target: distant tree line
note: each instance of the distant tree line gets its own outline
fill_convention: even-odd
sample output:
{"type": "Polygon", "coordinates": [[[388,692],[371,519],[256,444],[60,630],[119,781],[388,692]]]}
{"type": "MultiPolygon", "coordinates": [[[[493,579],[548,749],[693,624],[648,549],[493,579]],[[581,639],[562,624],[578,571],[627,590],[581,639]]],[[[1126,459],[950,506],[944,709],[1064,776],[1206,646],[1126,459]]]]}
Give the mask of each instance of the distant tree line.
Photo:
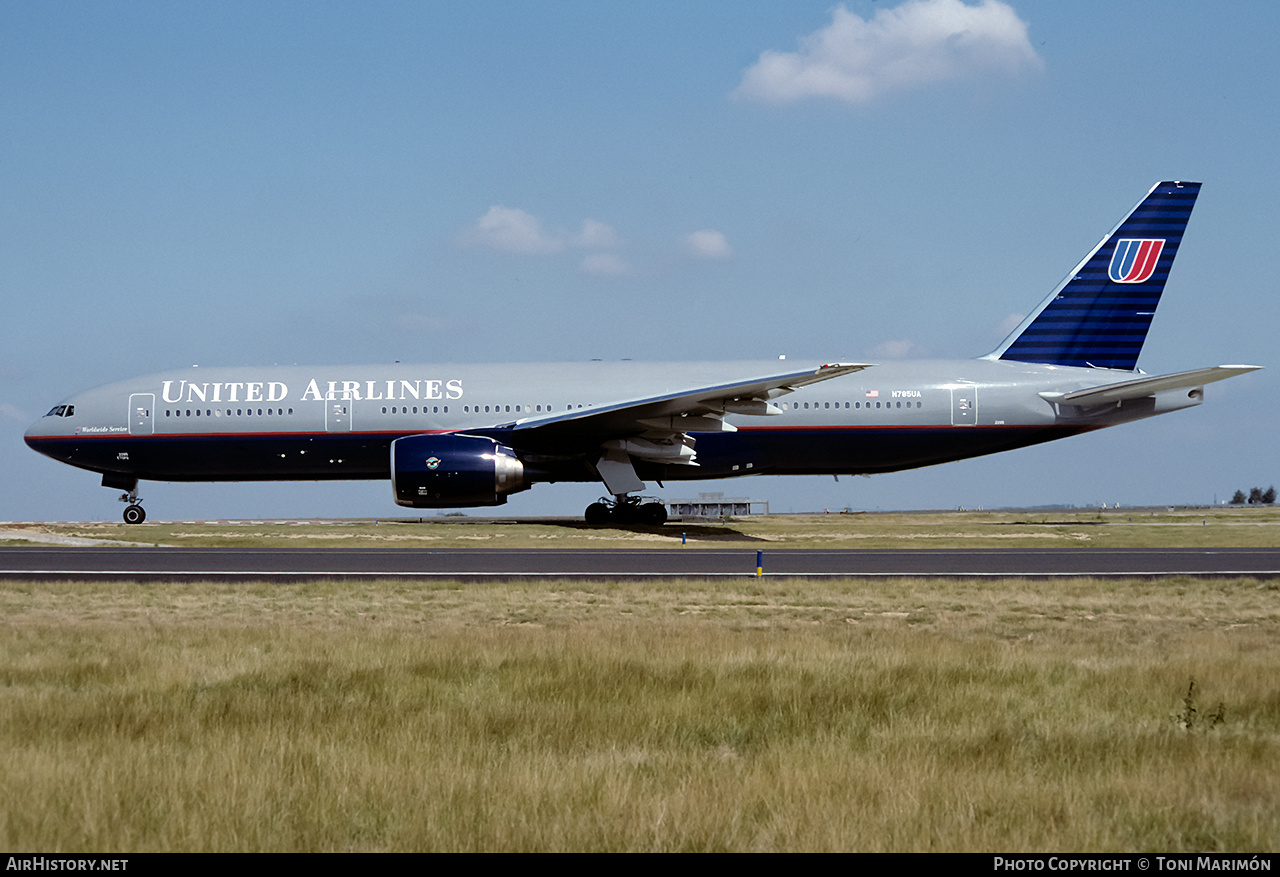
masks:
{"type": "Polygon", "coordinates": [[[1272,486],[1265,491],[1257,487],[1252,488],[1247,496],[1242,490],[1237,490],[1230,501],[1232,505],[1242,505],[1246,503],[1253,505],[1261,504],[1266,505],[1274,504],[1276,500],[1276,488],[1272,486]]]}

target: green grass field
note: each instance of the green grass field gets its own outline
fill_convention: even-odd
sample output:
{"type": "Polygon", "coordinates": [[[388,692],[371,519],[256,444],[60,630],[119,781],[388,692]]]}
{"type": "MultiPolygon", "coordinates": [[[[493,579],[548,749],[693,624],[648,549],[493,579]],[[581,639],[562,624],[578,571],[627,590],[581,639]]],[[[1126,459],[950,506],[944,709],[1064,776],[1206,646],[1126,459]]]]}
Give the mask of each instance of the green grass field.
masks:
{"type": "Polygon", "coordinates": [[[1280,835],[1280,584],[1260,580],[810,581],[766,578],[728,581],[471,583],[337,582],[286,584],[0,583],[0,846],[14,851],[279,850],[654,850],[1267,851],[1280,835]]]}
{"type": "Polygon", "coordinates": [[[722,523],[671,523],[661,527],[590,527],[573,519],[555,523],[480,520],[449,517],[425,518],[419,522],[388,521],[330,522],[150,523],[135,527],[115,523],[6,525],[0,537],[7,544],[20,544],[23,535],[52,535],[164,545],[247,547],[469,547],[534,548],[651,547],[692,548],[754,543],[758,547],[877,547],[960,548],[1089,546],[1094,547],[1255,547],[1280,545],[1280,508],[1215,507],[1204,509],[1089,510],[797,515],[746,517],[722,523]]]}

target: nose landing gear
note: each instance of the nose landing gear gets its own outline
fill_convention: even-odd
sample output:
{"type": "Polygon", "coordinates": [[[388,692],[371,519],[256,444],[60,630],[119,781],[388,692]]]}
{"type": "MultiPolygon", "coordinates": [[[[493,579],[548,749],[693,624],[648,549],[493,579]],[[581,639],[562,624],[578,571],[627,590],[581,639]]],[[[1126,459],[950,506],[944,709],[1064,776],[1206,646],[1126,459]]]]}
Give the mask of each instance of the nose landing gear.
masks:
{"type": "Polygon", "coordinates": [[[620,493],[613,500],[605,497],[587,507],[585,514],[586,523],[594,526],[612,524],[626,525],[631,524],[639,524],[651,526],[660,526],[667,521],[666,506],[652,498],[635,497],[620,493]]]}
{"type": "Polygon", "coordinates": [[[127,474],[107,472],[102,475],[102,487],[126,490],[118,497],[119,501],[128,504],[123,514],[123,519],[126,524],[142,524],[146,518],[146,514],[141,505],[142,500],[138,494],[138,478],[127,474]]]}
{"type": "Polygon", "coordinates": [[[123,519],[126,524],[142,524],[146,519],[146,513],[141,505],[141,501],[136,486],[119,497],[119,501],[128,503],[123,513],[123,519]]]}

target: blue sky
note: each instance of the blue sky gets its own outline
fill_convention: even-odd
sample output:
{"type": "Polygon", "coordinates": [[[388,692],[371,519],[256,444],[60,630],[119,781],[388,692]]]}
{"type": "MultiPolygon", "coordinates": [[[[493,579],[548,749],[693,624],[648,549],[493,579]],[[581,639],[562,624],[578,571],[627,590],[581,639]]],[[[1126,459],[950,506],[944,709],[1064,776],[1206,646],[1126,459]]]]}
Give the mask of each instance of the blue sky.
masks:
{"type": "MultiPolygon", "coordinates": [[[[101,383],[185,365],[644,359],[969,357],[986,353],[1158,179],[1201,179],[1205,186],[1139,365],[1151,373],[1242,361],[1272,368],[1208,388],[1202,408],[996,457],[871,478],[748,479],[654,490],[671,499],[707,489],[771,500],[774,509],[987,507],[1028,503],[1197,503],[1280,481],[1275,442],[1279,305],[1274,294],[1277,170],[1280,5],[1265,3],[1140,3],[780,2],[600,4],[560,0],[542,3],[9,3],[0,8],[0,289],[0,435],[7,467],[0,519],[116,520],[121,508],[94,476],[37,456],[20,442],[24,428],[63,396],[101,383]]],[[[153,518],[398,514],[387,483],[143,486],[153,518]]],[[[576,513],[602,490],[592,485],[542,485],[511,500],[512,514],[576,513]]]]}

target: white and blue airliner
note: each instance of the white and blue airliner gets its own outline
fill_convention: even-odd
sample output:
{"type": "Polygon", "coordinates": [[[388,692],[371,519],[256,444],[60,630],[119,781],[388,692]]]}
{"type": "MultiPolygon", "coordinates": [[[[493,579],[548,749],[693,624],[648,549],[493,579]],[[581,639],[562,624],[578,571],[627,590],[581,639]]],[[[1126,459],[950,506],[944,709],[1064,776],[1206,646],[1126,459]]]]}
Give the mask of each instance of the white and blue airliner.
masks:
{"type": "Polygon", "coordinates": [[[127,523],[146,519],[138,497],[139,481],[231,481],[389,479],[396,504],[414,508],[494,506],[540,482],[602,482],[609,496],[585,510],[588,522],[663,523],[664,506],[638,498],[646,483],[756,475],[867,474],[914,468],[1023,447],[1202,404],[1206,384],[1255,370],[1258,366],[1224,365],[1155,376],[1137,370],[1137,361],[1200,188],[1200,183],[1159,182],[994,351],[975,359],[872,364],[841,362],[614,362],[465,365],[403,365],[188,369],[146,376],[75,394],[60,402],[26,431],[26,444],[42,454],[101,475],[103,486],[123,491],[127,523]]]}

